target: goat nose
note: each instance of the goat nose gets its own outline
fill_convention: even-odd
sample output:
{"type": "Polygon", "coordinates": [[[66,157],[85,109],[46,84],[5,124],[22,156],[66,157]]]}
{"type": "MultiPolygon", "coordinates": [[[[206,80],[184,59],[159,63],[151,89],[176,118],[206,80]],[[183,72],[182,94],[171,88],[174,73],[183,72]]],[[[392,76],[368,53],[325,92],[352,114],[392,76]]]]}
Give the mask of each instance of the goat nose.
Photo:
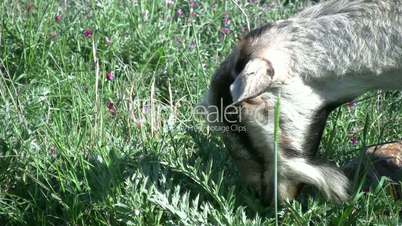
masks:
{"type": "Polygon", "coordinates": [[[265,91],[270,86],[272,82],[272,78],[270,74],[267,74],[267,70],[269,69],[269,65],[263,60],[256,58],[258,59],[253,59],[248,62],[242,72],[238,76],[235,80],[230,86],[230,91],[232,96],[233,104],[241,102],[247,99],[253,98],[259,95],[265,91]]]}

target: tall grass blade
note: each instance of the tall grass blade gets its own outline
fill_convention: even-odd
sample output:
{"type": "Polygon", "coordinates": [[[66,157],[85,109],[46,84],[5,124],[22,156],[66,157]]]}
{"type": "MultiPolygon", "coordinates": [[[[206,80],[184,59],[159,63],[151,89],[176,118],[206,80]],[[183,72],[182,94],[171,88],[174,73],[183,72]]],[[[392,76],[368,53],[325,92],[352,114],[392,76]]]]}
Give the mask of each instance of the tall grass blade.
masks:
{"type": "Polygon", "coordinates": [[[279,125],[280,121],[280,95],[279,95],[277,100],[276,100],[274,112],[274,192],[275,212],[275,224],[278,225],[278,174],[278,156],[280,137],[280,129],[279,125]]]}

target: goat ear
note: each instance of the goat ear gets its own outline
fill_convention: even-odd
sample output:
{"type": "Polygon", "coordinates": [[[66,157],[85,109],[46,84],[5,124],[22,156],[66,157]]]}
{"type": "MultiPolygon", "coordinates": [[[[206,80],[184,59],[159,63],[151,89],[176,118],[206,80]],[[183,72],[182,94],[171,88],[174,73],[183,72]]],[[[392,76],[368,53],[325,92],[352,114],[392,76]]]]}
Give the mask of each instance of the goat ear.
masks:
{"type": "Polygon", "coordinates": [[[264,92],[267,88],[271,85],[274,74],[274,70],[271,63],[268,60],[257,58],[248,61],[242,72],[238,75],[234,82],[230,86],[230,90],[233,102],[235,104],[240,102],[257,96],[264,92]]]}

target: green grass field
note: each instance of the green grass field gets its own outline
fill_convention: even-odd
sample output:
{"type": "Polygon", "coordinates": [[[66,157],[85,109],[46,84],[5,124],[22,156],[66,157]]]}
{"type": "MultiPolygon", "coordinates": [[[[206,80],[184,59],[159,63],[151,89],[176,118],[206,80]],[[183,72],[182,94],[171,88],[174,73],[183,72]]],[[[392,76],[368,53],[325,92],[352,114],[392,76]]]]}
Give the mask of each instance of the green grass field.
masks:
{"type": "MultiPolygon", "coordinates": [[[[220,139],[209,131],[202,119],[191,114],[193,107],[200,102],[214,71],[249,25],[253,28],[268,22],[288,17],[301,8],[299,2],[281,7],[267,1],[231,1],[211,0],[207,1],[119,0],[83,1],[2,0],[0,6],[0,225],[267,225],[276,223],[273,208],[264,207],[253,192],[242,185],[237,171],[220,139]]],[[[402,93],[377,91],[363,96],[352,105],[343,106],[332,114],[323,137],[320,154],[340,165],[358,155],[364,146],[402,138],[402,93]]],[[[278,211],[280,225],[400,225],[402,204],[390,195],[386,181],[368,193],[357,191],[352,201],[342,205],[325,202],[321,197],[306,197],[301,201],[288,202],[278,211]]]]}

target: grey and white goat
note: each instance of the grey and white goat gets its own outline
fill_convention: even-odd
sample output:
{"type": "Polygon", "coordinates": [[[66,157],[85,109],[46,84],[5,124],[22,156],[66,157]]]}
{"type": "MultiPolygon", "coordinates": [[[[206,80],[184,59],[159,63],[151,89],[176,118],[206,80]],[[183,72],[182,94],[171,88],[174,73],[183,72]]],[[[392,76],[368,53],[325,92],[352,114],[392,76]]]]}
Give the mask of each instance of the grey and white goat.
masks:
{"type": "Polygon", "coordinates": [[[252,31],[243,38],[217,70],[212,79],[205,102],[210,114],[226,115],[214,121],[213,125],[236,129],[224,129],[222,133],[230,152],[238,166],[242,178],[255,189],[268,204],[272,201],[274,188],[273,161],[274,102],[280,94],[281,99],[280,120],[281,137],[278,167],[278,192],[281,200],[294,198],[301,186],[307,184],[317,187],[328,199],[340,202],[348,200],[349,181],[338,168],[315,161],[314,154],[318,148],[328,114],[339,105],[351,100],[368,91],[377,89],[394,90],[402,89],[402,0],[331,0],[313,6],[302,11],[289,19],[275,22],[252,31]]]}

